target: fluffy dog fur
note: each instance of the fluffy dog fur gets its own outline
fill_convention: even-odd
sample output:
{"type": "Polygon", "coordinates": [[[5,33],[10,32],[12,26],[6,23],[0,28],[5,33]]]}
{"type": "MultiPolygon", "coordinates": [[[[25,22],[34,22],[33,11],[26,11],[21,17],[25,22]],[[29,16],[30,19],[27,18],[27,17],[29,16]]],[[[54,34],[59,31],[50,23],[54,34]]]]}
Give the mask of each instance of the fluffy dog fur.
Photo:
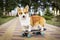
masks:
{"type": "Polygon", "coordinates": [[[25,8],[21,7],[20,9],[18,6],[18,13],[20,21],[20,23],[24,31],[26,30],[31,31],[33,29],[40,29],[41,27],[41,31],[43,31],[44,25],[46,22],[46,21],[43,17],[36,15],[30,16],[29,18],[29,8],[28,4],[25,8]]]}

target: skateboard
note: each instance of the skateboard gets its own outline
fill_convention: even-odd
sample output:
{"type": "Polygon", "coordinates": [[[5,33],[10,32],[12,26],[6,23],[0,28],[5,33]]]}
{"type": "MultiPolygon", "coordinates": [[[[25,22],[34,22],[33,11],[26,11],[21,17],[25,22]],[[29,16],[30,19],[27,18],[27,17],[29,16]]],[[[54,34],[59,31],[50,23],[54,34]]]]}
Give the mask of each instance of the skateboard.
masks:
{"type": "Polygon", "coordinates": [[[29,38],[33,36],[31,35],[39,35],[44,36],[45,33],[43,32],[47,29],[44,28],[44,31],[41,32],[40,30],[42,29],[36,30],[31,30],[31,32],[28,32],[28,30],[24,31],[24,33],[22,33],[22,37],[28,37],[29,38]]]}

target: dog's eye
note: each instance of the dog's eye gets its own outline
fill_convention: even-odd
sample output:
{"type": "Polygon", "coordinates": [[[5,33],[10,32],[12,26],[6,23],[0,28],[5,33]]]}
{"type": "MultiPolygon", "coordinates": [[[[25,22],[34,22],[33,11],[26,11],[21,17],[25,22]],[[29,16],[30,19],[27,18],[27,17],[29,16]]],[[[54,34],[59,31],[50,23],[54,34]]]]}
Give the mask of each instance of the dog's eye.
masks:
{"type": "Polygon", "coordinates": [[[18,13],[21,14],[23,13],[18,13]]]}
{"type": "Polygon", "coordinates": [[[26,15],[26,12],[25,13],[26,15]]]}
{"type": "Polygon", "coordinates": [[[25,12],[25,14],[27,13],[29,12],[25,12]]]}

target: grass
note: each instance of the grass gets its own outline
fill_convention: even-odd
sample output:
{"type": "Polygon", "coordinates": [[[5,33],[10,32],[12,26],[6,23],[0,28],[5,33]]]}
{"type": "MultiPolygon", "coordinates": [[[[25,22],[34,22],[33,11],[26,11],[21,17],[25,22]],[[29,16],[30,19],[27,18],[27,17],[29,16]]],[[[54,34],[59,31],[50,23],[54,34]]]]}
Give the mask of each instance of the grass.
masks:
{"type": "Polygon", "coordinates": [[[54,17],[50,19],[52,20],[47,20],[47,23],[53,25],[60,27],[60,15],[56,16],[54,16],[54,17]]]}
{"type": "Polygon", "coordinates": [[[3,16],[5,17],[0,17],[0,25],[7,22],[12,19],[16,17],[7,16],[3,16]]]}
{"type": "Polygon", "coordinates": [[[60,21],[57,21],[47,20],[47,23],[53,25],[60,27],[60,21]]]}

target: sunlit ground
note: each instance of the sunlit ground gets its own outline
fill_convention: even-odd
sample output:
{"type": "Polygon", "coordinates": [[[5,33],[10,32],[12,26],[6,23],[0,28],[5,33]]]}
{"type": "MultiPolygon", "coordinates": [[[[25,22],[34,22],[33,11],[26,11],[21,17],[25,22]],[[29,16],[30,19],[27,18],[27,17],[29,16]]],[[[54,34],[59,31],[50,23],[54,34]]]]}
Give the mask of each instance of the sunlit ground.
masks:
{"type": "Polygon", "coordinates": [[[38,35],[39,36],[35,35],[30,38],[25,37],[21,37],[20,33],[21,35],[21,28],[18,17],[16,18],[15,18],[12,20],[8,22],[3,25],[1,25],[0,30],[0,40],[60,40],[60,28],[52,25],[46,24],[45,26],[47,30],[45,31],[45,35],[44,36],[38,35]]]}

